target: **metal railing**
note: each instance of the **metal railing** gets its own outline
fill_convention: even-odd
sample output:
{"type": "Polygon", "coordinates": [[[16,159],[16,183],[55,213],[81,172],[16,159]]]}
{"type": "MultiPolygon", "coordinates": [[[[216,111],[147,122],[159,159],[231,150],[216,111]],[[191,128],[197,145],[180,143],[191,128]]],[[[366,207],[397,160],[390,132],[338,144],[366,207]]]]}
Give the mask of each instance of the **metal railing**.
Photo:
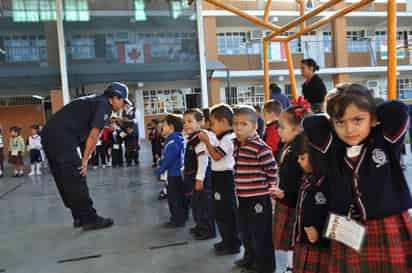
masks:
{"type": "Polygon", "coordinates": [[[36,63],[40,63],[47,62],[48,56],[47,47],[5,47],[0,54],[0,63],[9,64],[15,64],[36,63]]]}

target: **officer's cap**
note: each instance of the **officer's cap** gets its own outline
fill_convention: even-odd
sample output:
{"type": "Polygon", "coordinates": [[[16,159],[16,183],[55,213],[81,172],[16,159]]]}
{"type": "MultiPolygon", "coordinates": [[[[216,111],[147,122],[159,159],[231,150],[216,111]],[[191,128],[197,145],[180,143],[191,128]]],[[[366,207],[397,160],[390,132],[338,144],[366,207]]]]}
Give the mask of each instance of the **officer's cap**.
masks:
{"type": "Polygon", "coordinates": [[[128,98],[129,91],[127,85],[124,84],[119,82],[113,82],[108,86],[107,91],[116,96],[118,96],[124,98],[125,103],[132,105],[131,101],[128,98]]]}

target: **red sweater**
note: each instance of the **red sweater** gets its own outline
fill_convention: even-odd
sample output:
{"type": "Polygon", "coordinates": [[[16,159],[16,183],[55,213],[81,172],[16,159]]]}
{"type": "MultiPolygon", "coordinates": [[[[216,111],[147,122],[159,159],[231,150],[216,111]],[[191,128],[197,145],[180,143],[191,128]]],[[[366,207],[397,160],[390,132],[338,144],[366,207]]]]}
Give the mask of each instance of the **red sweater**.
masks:
{"type": "Polygon", "coordinates": [[[271,123],[266,125],[264,140],[269,147],[271,148],[273,155],[276,155],[278,150],[278,148],[280,141],[280,137],[278,132],[279,122],[277,121],[275,121],[271,123]]]}

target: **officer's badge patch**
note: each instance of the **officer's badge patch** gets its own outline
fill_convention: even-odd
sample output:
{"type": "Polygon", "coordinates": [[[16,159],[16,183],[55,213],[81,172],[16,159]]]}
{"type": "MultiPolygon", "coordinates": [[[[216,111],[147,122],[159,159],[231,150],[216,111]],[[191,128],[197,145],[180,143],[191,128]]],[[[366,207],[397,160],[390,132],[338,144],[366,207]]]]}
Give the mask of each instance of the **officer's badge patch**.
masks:
{"type": "Polygon", "coordinates": [[[255,212],[258,213],[262,213],[263,211],[263,206],[259,203],[257,203],[254,208],[255,208],[255,212]]]}
{"type": "Polygon", "coordinates": [[[385,153],[382,149],[377,148],[372,151],[372,159],[376,164],[376,168],[379,168],[386,164],[388,162],[387,157],[385,153]]]}
{"type": "Polygon", "coordinates": [[[109,115],[107,114],[104,115],[104,120],[107,121],[109,117],[109,115]]]}
{"type": "Polygon", "coordinates": [[[325,205],[327,203],[327,199],[325,195],[321,192],[317,192],[315,195],[315,204],[318,205],[325,205]]]}
{"type": "Polygon", "coordinates": [[[216,201],[220,201],[221,199],[221,197],[220,193],[216,192],[214,195],[214,197],[216,201]]]}

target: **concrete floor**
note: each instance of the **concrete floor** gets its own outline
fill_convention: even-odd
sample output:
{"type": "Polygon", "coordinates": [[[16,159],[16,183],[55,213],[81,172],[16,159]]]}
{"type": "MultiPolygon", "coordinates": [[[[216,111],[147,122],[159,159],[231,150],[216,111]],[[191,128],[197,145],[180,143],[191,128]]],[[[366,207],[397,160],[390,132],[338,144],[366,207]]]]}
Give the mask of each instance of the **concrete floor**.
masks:
{"type": "MultiPolygon", "coordinates": [[[[200,242],[192,239],[188,232],[189,224],[185,229],[169,230],[160,227],[168,219],[169,215],[166,201],[156,201],[160,185],[154,177],[150,163],[151,155],[146,144],[141,154],[141,166],[130,168],[89,170],[88,181],[95,205],[101,215],[114,217],[115,226],[110,229],[86,233],[72,228],[72,221],[68,211],[63,206],[51,176],[47,174],[39,177],[7,178],[0,179],[0,271],[23,273],[130,273],[218,272],[223,273],[240,271],[233,268],[233,261],[240,256],[216,257],[212,251],[212,246],[218,239],[200,242]],[[98,258],[66,263],[58,263],[59,260],[81,257],[91,255],[102,255],[98,258]],[[187,243],[187,244],[156,249],[150,248],[175,243],[187,243]]],[[[278,268],[277,272],[282,272],[285,265],[284,253],[277,253],[278,268]]],[[[408,177],[412,176],[412,159],[408,158],[408,177]]]]}

